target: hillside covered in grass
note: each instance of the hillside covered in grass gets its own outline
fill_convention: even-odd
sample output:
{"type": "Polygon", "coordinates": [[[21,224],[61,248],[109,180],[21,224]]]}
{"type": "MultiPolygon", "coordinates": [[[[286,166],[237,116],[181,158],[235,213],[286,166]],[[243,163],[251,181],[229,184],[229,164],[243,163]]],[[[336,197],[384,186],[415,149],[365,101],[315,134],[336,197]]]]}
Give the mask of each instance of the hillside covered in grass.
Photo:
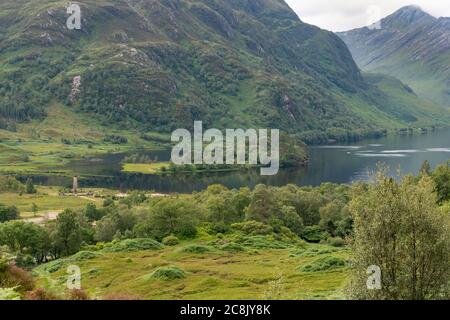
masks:
{"type": "Polygon", "coordinates": [[[298,136],[308,142],[320,142],[325,138],[345,140],[380,134],[383,129],[445,124],[448,118],[442,111],[431,108],[400,82],[392,82],[389,91],[361,74],[345,44],[334,34],[302,22],[282,0],[254,0],[234,1],[179,0],[79,1],[82,12],[82,30],[67,30],[66,2],[46,0],[42,1],[6,0],[0,4],[0,102],[1,128],[13,131],[16,122],[45,118],[53,101],[67,105],[75,112],[90,115],[98,124],[143,132],[170,132],[176,128],[191,128],[194,120],[201,120],[209,127],[265,127],[278,128],[298,136]]]}
{"type": "Polygon", "coordinates": [[[227,237],[223,239],[208,236],[209,240],[184,242],[178,245],[166,246],[156,245],[143,251],[141,247],[117,248],[121,241],[98,251],[81,252],[70,258],[55,261],[37,268],[34,272],[38,277],[38,283],[56,294],[63,295],[66,290],[67,275],[66,270],[69,265],[78,265],[83,271],[83,288],[93,297],[131,297],[143,299],[212,300],[235,299],[343,299],[345,287],[349,273],[347,260],[349,253],[347,249],[320,245],[279,241],[271,237],[255,236],[245,240],[236,238],[241,244],[233,242],[227,237]]]}

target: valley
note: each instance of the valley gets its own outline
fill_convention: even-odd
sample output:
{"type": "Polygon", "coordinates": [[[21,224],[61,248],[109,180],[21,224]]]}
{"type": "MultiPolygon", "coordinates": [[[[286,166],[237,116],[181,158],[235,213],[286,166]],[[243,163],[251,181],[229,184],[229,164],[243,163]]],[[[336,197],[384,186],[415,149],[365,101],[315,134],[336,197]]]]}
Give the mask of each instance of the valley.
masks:
{"type": "MultiPolygon", "coordinates": [[[[336,34],[304,22],[283,0],[77,0],[82,18],[69,28],[66,19],[77,12],[68,10],[65,0],[1,0],[0,5],[0,300],[448,300],[450,296],[450,135],[448,18],[435,18],[416,7],[405,7],[381,21],[382,30],[364,28],[336,34]],[[250,156],[252,164],[223,164],[224,160],[205,162],[193,151],[189,134],[188,164],[176,164],[172,156],[172,132],[195,132],[197,124],[219,129],[213,135],[218,140],[233,130],[280,133],[279,162],[274,175],[261,175],[268,153],[250,156]],[[374,291],[368,284],[368,269],[382,271],[382,286],[374,291]]],[[[202,151],[210,146],[200,139],[192,144],[202,151]]],[[[225,159],[247,158],[233,149],[225,159]]]]}

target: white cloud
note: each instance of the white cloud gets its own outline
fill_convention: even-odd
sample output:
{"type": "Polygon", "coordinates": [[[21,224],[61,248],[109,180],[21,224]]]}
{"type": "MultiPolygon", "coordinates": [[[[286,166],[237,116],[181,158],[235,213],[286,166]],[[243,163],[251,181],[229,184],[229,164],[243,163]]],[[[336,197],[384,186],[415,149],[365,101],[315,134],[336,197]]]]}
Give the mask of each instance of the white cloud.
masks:
{"type": "Polygon", "coordinates": [[[324,29],[335,31],[345,31],[351,29],[368,25],[390,14],[404,6],[411,5],[418,5],[425,11],[437,17],[443,16],[450,17],[450,0],[285,0],[303,21],[320,27],[324,29]]]}

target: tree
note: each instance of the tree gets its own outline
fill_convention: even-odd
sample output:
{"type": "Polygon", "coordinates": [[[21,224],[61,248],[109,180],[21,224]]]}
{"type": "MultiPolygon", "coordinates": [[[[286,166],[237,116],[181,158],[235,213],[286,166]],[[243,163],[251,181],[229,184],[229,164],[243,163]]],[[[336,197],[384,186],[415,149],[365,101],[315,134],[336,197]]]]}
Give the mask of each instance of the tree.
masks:
{"type": "Polygon", "coordinates": [[[6,245],[12,252],[29,254],[33,256],[38,263],[46,261],[51,248],[51,243],[48,231],[43,227],[39,225],[16,220],[0,224],[0,245],[6,245]]]}
{"type": "Polygon", "coordinates": [[[440,202],[444,202],[450,200],[450,159],[446,164],[442,164],[436,168],[432,175],[433,179],[436,184],[436,188],[438,196],[438,201],[440,202]]]}
{"type": "Polygon", "coordinates": [[[75,213],[71,210],[67,209],[60,214],[57,219],[54,231],[52,235],[55,244],[59,249],[63,255],[70,255],[76,253],[80,248],[82,241],[82,232],[80,224],[75,213]]]}
{"type": "Polygon", "coordinates": [[[431,175],[431,166],[429,161],[427,160],[425,160],[422,164],[419,173],[421,176],[424,175],[431,175]]]}
{"type": "Polygon", "coordinates": [[[122,235],[128,232],[132,231],[137,222],[138,215],[136,214],[125,206],[110,208],[109,213],[102,218],[98,221],[95,232],[95,240],[105,242],[112,241],[116,235],[122,235]]]}
{"type": "Polygon", "coordinates": [[[93,203],[88,203],[86,206],[84,211],[85,215],[89,221],[96,221],[100,220],[103,216],[104,214],[103,210],[98,210],[95,204],[93,203]]]}
{"type": "Polygon", "coordinates": [[[244,213],[241,202],[242,200],[238,195],[239,192],[235,191],[230,191],[226,190],[218,194],[214,194],[209,195],[207,199],[205,204],[207,211],[207,217],[208,221],[215,223],[231,224],[237,222],[244,221],[244,213]]]}
{"type": "Polygon", "coordinates": [[[0,205],[0,223],[3,222],[19,219],[20,216],[19,211],[16,206],[11,206],[7,207],[1,204],[0,205]]]}
{"type": "Polygon", "coordinates": [[[288,206],[282,206],[281,208],[282,220],[285,226],[291,230],[291,231],[300,236],[302,234],[304,226],[302,218],[299,216],[294,207],[288,206]]]}
{"type": "Polygon", "coordinates": [[[191,201],[183,199],[165,198],[159,200],[150,210],[149,217],[135,226],[134,231],[137,237],[149,237],[161,240],[165,237],[173,234],[180,238],[190,238],[196,236],[198,222],[201,215],[201,209],[191,201]]]}
{"type": "Polygon", "coordinates": [[[272,217],[276,216],[279,211],[279,209],[273,193],[270,188],[265,185],[260,184],[256,186],[252,194],[251,198],[250,203],[246,210],[246,220],[250,221],[252,220],[260,222],[267,224],[272,217]]]}
{"type": "Polygon", "coordinates": [[[33,194],[37,193],[37,191],[34,185],[33,184],[32,179],[30,178],[28,178],[26,182],[26,193],[29,194],[33,194]]]}
{"type": "Polygon", "coordinates": [[[319,211],[321,219],[319,225],[323,230],[327,232],[334,237],[338,235],[338,229],[341,221],[346,218],[344,215],[344,210],[345,204],[339,201],[340,200],[335,200],[320,208],[319,211]]]}
{"type": "Polygon", "coordinates": [[[399,183],[388,177],[384,172],[380,170],[374,177],[374,182],[367,186],[359,184],[354,187],[354,197],[350,204],[350,211],[354,219],[353,258],[353,275],[349,292],[350,298],[363,299],[415,299],[413,300],[446,298],[449,278],[450,241],[449,216],[442,213],[437,204],[437,198],[435,192],[435,185],[430,177],[422,176],[419,181],[411,177],[406,177],[399,183]],[[381,290],[371,290],[367,288],[367,271],[369,266],[378,266],[381,270],[381,290]]]}

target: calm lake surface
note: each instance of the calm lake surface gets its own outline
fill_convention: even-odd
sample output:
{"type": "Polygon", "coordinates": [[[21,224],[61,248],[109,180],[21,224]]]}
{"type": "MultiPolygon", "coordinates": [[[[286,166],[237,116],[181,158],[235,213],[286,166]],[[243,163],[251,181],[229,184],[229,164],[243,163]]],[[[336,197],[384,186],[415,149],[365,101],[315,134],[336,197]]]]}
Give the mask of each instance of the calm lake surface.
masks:
{"type": "MultiPolygon", "coordinates": [[[[378,163],[383,163],[388,166],[393,177],[399,170],[404,174],[418,172],[423,161],[428,160],[433,167],[450,159],[450,130],[443,130],[421,135],[394,135],[374,140],[367,140],[357,143],[310,147],[310,164],[308,168],[294,169],[283,169],[275,176],[268,177],[260,176],[259,170],[243,171],[227,173],[203,174],[175,176],[157,176],[121,173],[121,162],[125,155],[121,154],[105,155],[92,159],[73,161],[67,167],[81,174],[89,174],[102,175],[106,177],[83,178],[80,182],[82,187],[104,187],[115,188],[123,190],[132,189],[153,190],[161,192],[189,192],[203,190],[210,184],[219,183],[231,188],[237,188],[245,186],[252,187],[260,183],[277,186],[291,184],[317,186],[324,182],[345,183],[350,183],[356,180],[367,180],[370,172],[376,169],[378,163]]],[[[170,158],[170,151],[161,151],[145,153],[162,162],[170,158]]],[[[61,184],[57,177],[41,177],[46,184],[61,184]]],[[[70,179],[63,182],[70,186],[70,179]]]]}

